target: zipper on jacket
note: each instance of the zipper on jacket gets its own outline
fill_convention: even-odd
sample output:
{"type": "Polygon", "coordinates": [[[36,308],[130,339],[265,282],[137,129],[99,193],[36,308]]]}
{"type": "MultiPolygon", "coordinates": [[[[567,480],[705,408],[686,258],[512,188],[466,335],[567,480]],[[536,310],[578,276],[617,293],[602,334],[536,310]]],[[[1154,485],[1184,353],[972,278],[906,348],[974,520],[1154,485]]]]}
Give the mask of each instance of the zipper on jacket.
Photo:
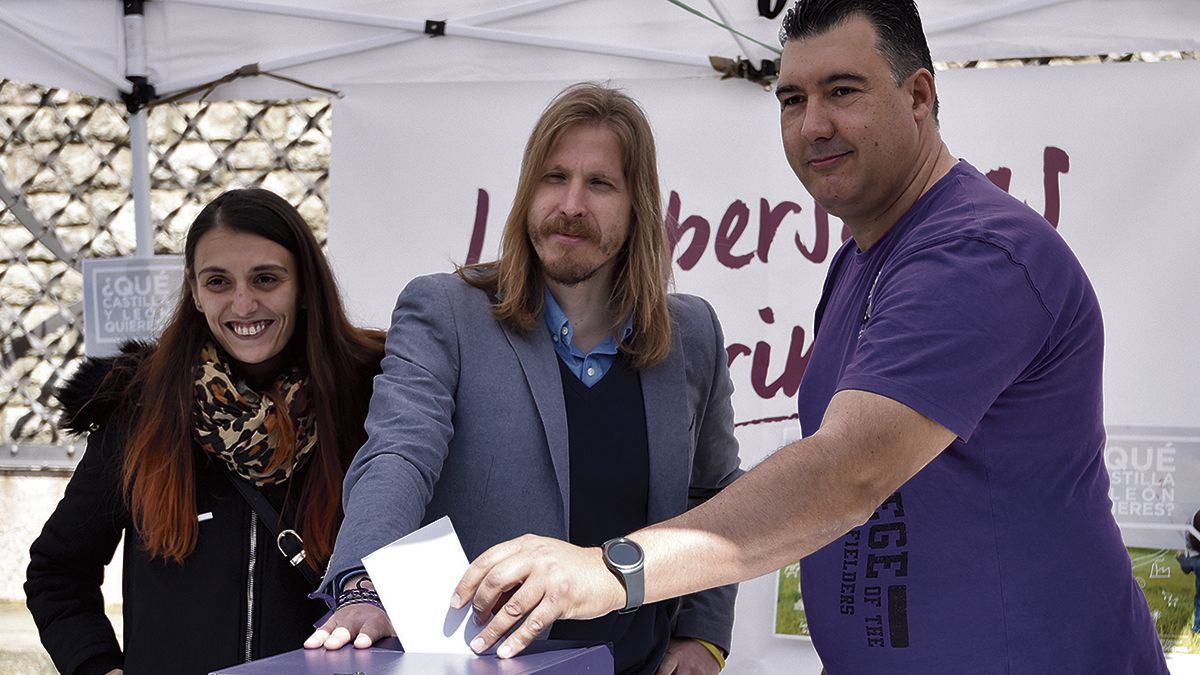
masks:
{"type": "Polygon", "coordinates": [[[254,577],[256,564],[257,544],[257,514],[251,509],[250,514],[250,542],[246,592],[247,602],[246,625],[246,634],[244,656],[244,661],[248,662],[252,660],[253,623],[254,601],[254,577]]]}

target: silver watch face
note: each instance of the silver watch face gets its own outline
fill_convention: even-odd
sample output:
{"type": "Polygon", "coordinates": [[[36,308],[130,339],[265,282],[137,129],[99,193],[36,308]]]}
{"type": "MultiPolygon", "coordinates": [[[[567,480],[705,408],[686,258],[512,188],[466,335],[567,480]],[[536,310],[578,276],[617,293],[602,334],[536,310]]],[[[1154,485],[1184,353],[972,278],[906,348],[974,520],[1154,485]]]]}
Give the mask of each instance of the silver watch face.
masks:
{"type": "Polygon", "coordinates": [[[606,553],[607,557],[612,564],[620,568],[624,568],[635,567],[642,559],[642,552],[636,545],[628,541],[617,541],[609,544],[606,548],[606,553]]]}

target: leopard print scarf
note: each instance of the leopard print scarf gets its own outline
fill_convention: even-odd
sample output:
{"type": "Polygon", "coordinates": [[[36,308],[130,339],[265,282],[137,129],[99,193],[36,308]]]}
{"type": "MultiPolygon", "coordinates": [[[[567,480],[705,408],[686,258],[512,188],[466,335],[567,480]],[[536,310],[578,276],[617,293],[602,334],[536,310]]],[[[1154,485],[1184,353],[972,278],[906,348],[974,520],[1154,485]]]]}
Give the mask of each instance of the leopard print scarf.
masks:
{"type": "Polygon", "coordinates": [[[232,372],[215,345],[209,341],[202,349],[195,370],[193,422],[193,438],[207,453],[223,462],[233,472],[259,486],[285,482],[305,463],[317,441],[315,417],[310,412],[308,386],[298,367],[285,370],[272,384],[286,406],[286,411],[279,409],[272,397],[261,394],[242,382],[235,382],[232,372]],[[287,442],[282,415],[289,415],[294,431],[295,452],[291,462],[274,469],[270,467],[276,451],[287,442]]]}

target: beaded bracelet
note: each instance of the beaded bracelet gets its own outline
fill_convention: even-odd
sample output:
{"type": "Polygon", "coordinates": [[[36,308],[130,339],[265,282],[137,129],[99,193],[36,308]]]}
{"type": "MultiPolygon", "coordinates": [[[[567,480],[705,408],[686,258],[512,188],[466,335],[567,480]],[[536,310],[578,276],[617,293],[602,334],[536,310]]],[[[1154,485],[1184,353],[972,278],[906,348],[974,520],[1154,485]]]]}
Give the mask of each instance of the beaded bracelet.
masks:
{"type": "Polygon", "coordinates": [[[383,609],[378,593],[373,589],[364,587],[363,583],[369,580],[363,576],[355,585],[355,587],[344,591],[338,595],[335,601],[335,607],[340,608],[344,606],[356,604],[368,604],[383,609]]]}
{"type": "Polygon", "coordinates": [[[383,607],[377,592],[366,589],[350,589],[337,596],[336,601],[337,608],[357,604],[368,604],[382,609],[383,607]]]}

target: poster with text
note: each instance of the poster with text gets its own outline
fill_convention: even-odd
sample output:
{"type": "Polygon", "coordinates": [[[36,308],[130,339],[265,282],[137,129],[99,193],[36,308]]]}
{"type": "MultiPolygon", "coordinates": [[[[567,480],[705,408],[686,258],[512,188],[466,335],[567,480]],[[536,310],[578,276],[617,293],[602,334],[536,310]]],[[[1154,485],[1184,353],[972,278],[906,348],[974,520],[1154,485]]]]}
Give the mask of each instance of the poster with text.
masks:
{"type": "Polygon", "coordinates": [[[184,257],[176,255],[141,258],[124,257],[118,258],[84,259],[83,266],[85,354],[90,357],[112,356],[119,352],[120,345],[129,340],[155,340],[164,322],[174,308],[183,279],[184,257]]]}

